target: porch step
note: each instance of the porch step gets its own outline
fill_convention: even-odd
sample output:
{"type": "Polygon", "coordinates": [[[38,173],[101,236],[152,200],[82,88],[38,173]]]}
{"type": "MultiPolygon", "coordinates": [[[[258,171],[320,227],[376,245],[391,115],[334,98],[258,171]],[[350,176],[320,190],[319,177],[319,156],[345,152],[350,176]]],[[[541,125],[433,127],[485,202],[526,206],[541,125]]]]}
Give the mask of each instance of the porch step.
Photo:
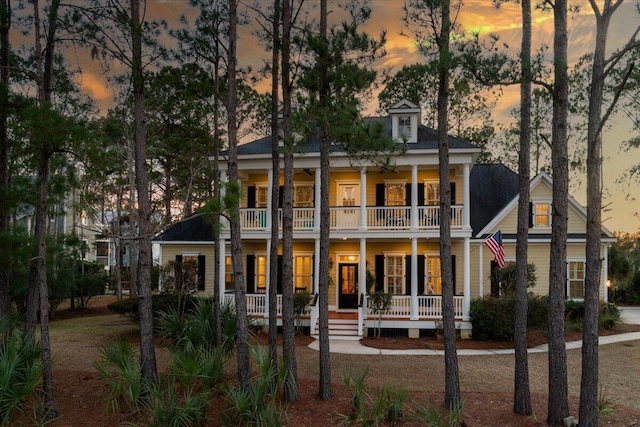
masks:
{"type": "MultiPolygon", "coordinates": [[[[358,340],[361,338],[358,334],[358,323],[357,319],[339,318],[331,318],[330,316],[328,325],[329,329],[329,338],[332,340],[358,340]]],[[[320,339],[317,333],[311,336],[316,339],[320,339]]],[[[320,330],[317,320],[316,325],[316,331],[320,330]]]]}

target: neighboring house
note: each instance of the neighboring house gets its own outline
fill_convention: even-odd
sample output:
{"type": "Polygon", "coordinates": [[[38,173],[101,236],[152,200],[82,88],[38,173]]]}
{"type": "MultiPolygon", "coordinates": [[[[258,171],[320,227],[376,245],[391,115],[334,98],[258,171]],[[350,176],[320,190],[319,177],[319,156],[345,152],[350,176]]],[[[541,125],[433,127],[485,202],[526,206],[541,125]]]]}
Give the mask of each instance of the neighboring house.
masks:
{"type": "MultiPolygon", "coordinates": [[[[351,322],[330,318],[330,335],[362,336],[366,328],[373,328],[377,318],[367,308],[366,271],[375,274],[375,289],[393,293],[392,307],[383,317],[382,328],[406,329],[410,336],[418,337],[421,330],[438,328],[441,323],[441,301],[438,155],[437,132],[420,124],[420,108],[407,101],[401,101],[390,109],[388,117],[380,118],[390,135],[408,149],[393,159],[393,170],[372,165],[355,167],[345,154],[334,150],[331,155],[330,196],[330,273],[329,308],[331,312],[341,312],[340,318],[352,317],[351,322]]],[[[456,327],[466,335],[471,329],[469,310],[471,299],[491,292],[492,254],[482,243],[498,229],[502,230],[506,255],[509,260],[514,258],[518,191],[518,176],[503,165],[475,165],[480,148],[450,136],[451,236],[456,327]]],[[[238,147],[238,165],[241,182],[240,216],[248,310],[258,321],[266,322],[268,313],[269,263],[271,187],[271,138],[266,137],[238,147]]],[[[293,260],[295,291],[318,292],[319,215],[320,181],[318,140],[312,140],[295,157],[293,260]]],[[[153,240],[160,245],[160,263],[189,261],[198,267],[193,286],[207,294],[212,294],[214,263],[219,263],[221,290],[231,301],[233,288],[228,227],[222,231],[219,260],[213,260],[213,229],[207,219],[196,214],[171,226],[153,240]]],[[[531,181],[532,198],[529,262],[536,264],[537,284],[533,292],[546,293],[548,288],[551,182],[547,175],[541,174],[531,181]]],[[[567,293],[569,297],[580,298],[583,294],[585,246],[585,210],[571,198],[569,220],[567,293]]],[[[607,245],[615,241],[611,233],[603,229],[602,257],[604,261],[602,283],[606,283],[607,245]]],[[[316,331],[317,309],[311,306],[309,325],[312,333],[316,331]]],[[[280,293],[281,285],[279,280],[275,285],[280,293]]]]}

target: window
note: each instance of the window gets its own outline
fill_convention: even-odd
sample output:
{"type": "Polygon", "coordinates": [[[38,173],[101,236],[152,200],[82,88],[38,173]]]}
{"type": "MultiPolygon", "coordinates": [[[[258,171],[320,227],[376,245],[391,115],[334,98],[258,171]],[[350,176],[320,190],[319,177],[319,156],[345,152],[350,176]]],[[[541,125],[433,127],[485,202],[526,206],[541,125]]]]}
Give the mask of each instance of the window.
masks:
{"type": "Polygon", "coordinates": [[[401,138],[406,139],[410,139],[412,134],[411,129],[411,117],[409,116],[400,116],[398,119],[398,136],[401,138]]]}
{"type": "Polygon", "coordinates": [[[267,207],[268,195],[268,187],[264,186],[257,186],[256,189],[256,208],[265,208],[267,207]]]}
{"type": "Polygon", "coordinates": [[[428,255],[426,259],[427,266],[426,267],[426,274],[427,272],[426,283],[424,293],[428,295],[442,295],[441,265],[441,261],[439,255],[428,255]]]}
{"type": "Polygon", "coordinates": [[[311,292],[312,274],[312,257],[309,255],[299,255],[294,257],[294,263],[295,269],[294,274],[295,292],[311,292]]]}
{"type": "Polygon", "coordinates": [[[175,262],[175,285],[177,290],[182,291],[195,291],[204,290],[205,286],[205,256],[197,253],[190,253],[188,254],[176,255],[175,262]]]}
{"type": "Polygon", "coordinates": [[[229,292],[235,290],[233,274],[232,257],[230,256],[226,256],[225,259],[225,292],[229,292]]]}
{"type": "Polygon", "coordinates": [[[386,206],[405,206],[405,199],[406,183],[386,183],[386,206]]]}
{"type": "Polygon", "coordinates": [[[386,281],[385,286],[386,287],[385,292],[395,294],[405,294],[404,286],[405,282],[404,260],[404,256],[400,255],[386,255],[386,272],[385,277],[386,281]]]}
{"type": "Polygon", "coordinates": [[[256,293],[266,293],[267,270],[266,255],[257,255],[255,259],[256,261],[256,270],[255,268],[256,274],[256,293]]]}
{"type": "Polygon", "coordinates": [[[341,200],[339,205],[345,207],[353,206],[357,206],[357,200],[359,188],[357,185],[351,185],[343,184],[340,185],[341,193],[341,200]]]}
{"type": "Polygon", "coordinates": [[[584,298],[585,267],[585,261],[569,261],[568,264],[568,296],[570,299],[575,298],[580,299],[584,298]]]}
{"type": "Polygon", "coordinates": [[[425,185],[425,205],[430,206],[438,206],[440,202],[439,186],[439,182],[426,182],[425,185]]]}
{"type": "Polygon", "coordinates": [[[551,227],[551,202],[533,202],[533,223],[534,227],[551,227]]]}
{"type": "Polygon", "coordinates": [[[294,207],[313,207],[313,199],[314,193],[312,184],[302,184],[294,186],[294,207]]]}

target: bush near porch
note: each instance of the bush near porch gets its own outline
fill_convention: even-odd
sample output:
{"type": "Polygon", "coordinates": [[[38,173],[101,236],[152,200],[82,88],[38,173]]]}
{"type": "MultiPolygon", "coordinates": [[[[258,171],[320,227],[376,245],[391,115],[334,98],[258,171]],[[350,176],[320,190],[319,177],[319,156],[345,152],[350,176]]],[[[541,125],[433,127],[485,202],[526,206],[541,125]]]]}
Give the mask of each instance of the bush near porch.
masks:
{"type": "MultiPolygon", "coordinates": [[[[502,298],[489,296],[472,300],[470,308],[470,316],[473,329],[472,338],[476,340],[499,340],[513,341],[514,336],[515,298],[511,296],[502,298]]],[[[546,331],[548,327],[548,297],[529,294],[528,301],[528,311],[527,322],[529,330],[541,330],[546,331]]],[[[584,313],[584,301],[567,300],[565,304],[565,319],[570,329],[575,330],[581,330],[584,313]]],[[[620,319],[620,311],[615,304],[607,302],[601,302],[600,306],[599,323],[601,329],[611,330],[620,319]]]]}

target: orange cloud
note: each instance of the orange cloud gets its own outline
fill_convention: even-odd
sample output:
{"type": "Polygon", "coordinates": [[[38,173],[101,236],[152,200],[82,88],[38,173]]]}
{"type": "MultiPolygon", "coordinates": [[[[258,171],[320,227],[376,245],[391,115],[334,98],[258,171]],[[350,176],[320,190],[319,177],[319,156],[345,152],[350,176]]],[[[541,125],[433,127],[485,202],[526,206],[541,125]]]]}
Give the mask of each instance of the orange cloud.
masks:
{"type": "Polygon", "coordinates": [[[86,72],[79,75],[78,82],[83,90],[89,93],[92,97],[98,101],[103,101],[111,99],[113,93],[108,89],[104,80],[102,77],[92,73],[86,73],[86,72]]]}

